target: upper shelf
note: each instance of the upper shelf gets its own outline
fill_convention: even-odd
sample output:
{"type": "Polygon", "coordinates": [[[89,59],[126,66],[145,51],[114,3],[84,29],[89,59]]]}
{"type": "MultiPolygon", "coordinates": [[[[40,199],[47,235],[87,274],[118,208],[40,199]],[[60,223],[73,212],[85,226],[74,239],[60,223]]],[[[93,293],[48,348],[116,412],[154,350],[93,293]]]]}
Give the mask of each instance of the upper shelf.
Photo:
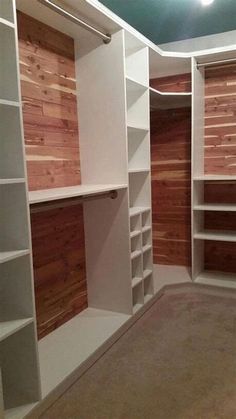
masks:
{"type": "Polygon", "coordinates": [[[185,92],[162,92],[150,87],[150,104],[151,108],[156,109],[165,109],[178,108],[187,107],[191,106],[191,93],[185,92]]]}
{"type": "Polygon", "coordinates": [[[123,184],[104,184],[102,185],[82,185],[50,189],[34,191],[29,192],[29,203],[34,204],[53,201],[58,200],[71,198],[76,197],[94,195],[98,194],[105,192],[127,188],[127,185],[123,184]]]}

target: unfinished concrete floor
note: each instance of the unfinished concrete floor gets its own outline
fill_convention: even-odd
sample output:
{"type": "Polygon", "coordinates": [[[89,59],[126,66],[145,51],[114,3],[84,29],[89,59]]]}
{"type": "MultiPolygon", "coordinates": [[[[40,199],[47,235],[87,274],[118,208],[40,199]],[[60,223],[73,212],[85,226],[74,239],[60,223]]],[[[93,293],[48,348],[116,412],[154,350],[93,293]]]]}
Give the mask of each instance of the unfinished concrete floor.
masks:
{"type": "Polygon", "coordinates": [[[91,368],[48,410],[42,415],[40,419],[221,419],[236,419],[236,299],[228,296],[224,298],[197,292],[193,290],[179,291],[175,294],[167,293],[157,301],[147,313],[91,368]]]}

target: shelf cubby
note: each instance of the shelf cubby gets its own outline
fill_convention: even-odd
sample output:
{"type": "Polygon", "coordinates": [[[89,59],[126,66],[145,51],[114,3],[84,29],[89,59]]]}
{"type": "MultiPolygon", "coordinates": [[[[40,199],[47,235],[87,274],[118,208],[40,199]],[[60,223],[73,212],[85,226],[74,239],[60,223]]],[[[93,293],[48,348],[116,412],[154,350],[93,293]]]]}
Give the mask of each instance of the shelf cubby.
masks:
{"type": "Polygon", "coordinates": [[[149,274],[149,275],[145,277],[143,281],[144,293],[144,300],[145,302],[149,300],[153,295],[154,294],[153,279],[152,273],[149,274]]]}
{"type": "Polygon", "coordinates": [[[0,169],[0,181],[5,179],[9,179],[9,183],[11,179],[14,179],[17,183],[17,179],[23,179],[24,177],[23,146],[21,136],[21,125],[19,109],[18,107],[8,106],[0,104],[0,136],[1,140],[0,145],[0,154],[2,158],[0,169]],[[10,160],[11,164],[8,164],[10,160]]]}
{"type": "Polygon", "coordinates": [[[152,247],[152,240],[151,229],[148,228],[147,230],[143,230],[142,233],[142,248],[143,252],[147,251],[148,250],[152,247]]]}
{"type": "Polygon", "coordinates": [[[135,236],[131,238],[131,259],[132,259],[138,255],[139,255],[142,249],[142,247],[141,232],[139,235],[135,235],[135,236]]]}
{"type": "Polygon", "coordinates": [[[148,48],[144,44],[131,34],[125,30],[125,73],[127,77],[134,78],[138,82],[144,85],[148,86],[148,48]]]}
{"type": "Polygon", "coordinates": [[[148,229],[151,228],[151,211],[152,210],[148,209],[142,212],[142,214],[141,219],[142,217],[142,230],[148,229]]]}
{"type": "Polygon", "coordinates": [[[130,208],[135,207],[146,206],[150,205],[150,173],[148,172],[142,172],[138,173],[130,173],[129,176],[129,192],[130,208]]]}
{"type": "Polygon", "coordinates": [[[14,23],[14,13],[12,0],[2,0],[0,3],[0,20],[1,18],[9,22],[14,23]]]}
{"type": "Polygon", "coordinates": [[[149,250],[143,253],[143,277],[146,277],[151,271],[152,273],[152,251],[150,248],[149,250]]]}
{"type": "Polygon", "coordinates": [[[131,261],[132,271],[132,286],[134,286],[141,281],[142,281],[143,276],[142,273],[142,258],[141,254],[136,258],[135,258],[131,261]]]}
{"type": "Polygon", "coordinates": [[[140,214],[137,214],[130,217],[130,236],[131,238],[135,236],[140,234],[141,232],[141,218],[140,214]]]}
{"type": "Polygon", "coordinates": [[[132,293],[133,307],[133,311],[134,313],[138,311],[142,306],[144,303],[144,296],[143,283],[141,282],[134,287],[133,286],[132,293]]]}
{"type": "Polygon", "coordinates": [[[35,342],[35,332],[33,323],[25,326],[12,335],[0,342],[0,360],[2,379],[2,384],[4,403],[4,407],[6,410],[26,404],[36,402],[39,397],[37,371],[38,373],[35,342]]]}
{"type": "Polygon", "coordinates": [[[139,171],[143,170],[150,171],[150,153],[149,134],[145,131],[137,129],[135,130],[128,128],[128,163],[129,171],[134,170],[139,171]]]}
{"type": "Polygon", "coordinates": [[[137,83],[131,79],[126,79],[126,91],[127,113],[127,126],[136,128],[149,129],[149,89],[146,87],[137,83]]]}
{"type": "Polygon", "coordinates": [[[25,184],[19,184],[10,184],[0,185],[0,228],[1,232],[0,241],[0,252],[12,252],[25,250],[29,248],[28,223],[27,213],[28,215],[26,196],[25,184]]]}
{"type": "Polygon", "coordinates": [[[17,101],[19,100],[18,90],[17,73],[16,53],[15,38],[15,34],[14,29],[6,25],[0,21],[0,55],[1,59],[0,64],[0,100],[17,101]]]}

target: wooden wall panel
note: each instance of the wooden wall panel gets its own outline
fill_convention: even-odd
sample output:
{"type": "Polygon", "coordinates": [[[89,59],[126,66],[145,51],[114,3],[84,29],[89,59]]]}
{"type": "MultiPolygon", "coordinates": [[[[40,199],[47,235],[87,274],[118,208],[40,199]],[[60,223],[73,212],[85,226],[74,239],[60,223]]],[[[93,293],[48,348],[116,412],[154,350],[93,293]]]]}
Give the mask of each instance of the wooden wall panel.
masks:
{"type": "Polygon", "coordinates": [[[204,189],[204,202],[209,203],[236,204],[236,182],[232,181],[213,181],[209,182],[205,182],[204,189]]]}
{"type": "Polygon", "coordinates": [[[190,266],[191,242],[191,174],[191,112],[189,108],[172,110],[160,110],[151,112],[151,153],[152,175],[152,200],[153,222],[153,245],[154,263],[172,265],[181,265],[190,266]]]}
{"type": "Polygon", "coordinates": [[[80,171],[76,90],[74,48],[74,43],[73,39],[53,29],[18,11],[18,28],[21,84],[25,141],[29,186],[29,190],[34,190],[76,185],[80,183],[80,171]]]}
{"type": "MultiPolygon", "coordinates": [[[[80,184],[80,172],[78,126],[75,76],[74,45],[74,40],[28,16],[18,12],[19,47],[24,129],[29,189],[33,190],[56,187],[61,187],[80,184]]],[[[83,209],[81,205],[31,214],[33,256],[38,335],[40,339],[67,321],[87,307],[87,290],[86,281],[83,209]]]]}
{"type": "Polygon", "coordinates": [[[209,270],[236,273],[236,243],[229,242],[205,241],[205,269],[209,270]]]}
{"type": "Polygon", "coordinates": [[[236,132],[235,128],[236,124],[236,65],[208,68],[205,73],[205,174],[225,174],[236,175],[236,132]]]}

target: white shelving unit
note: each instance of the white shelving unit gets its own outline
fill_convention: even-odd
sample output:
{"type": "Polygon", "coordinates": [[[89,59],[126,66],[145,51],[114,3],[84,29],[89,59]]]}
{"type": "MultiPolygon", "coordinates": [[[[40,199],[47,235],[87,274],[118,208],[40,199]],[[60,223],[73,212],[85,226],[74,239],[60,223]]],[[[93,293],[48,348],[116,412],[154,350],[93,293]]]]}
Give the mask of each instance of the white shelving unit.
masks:
{"type": "Polygon", "coordinates": [[[40,398],[40,385],[35,324],[35,313],[33,293],[32,266],[29,212],[26,189],[25,174],[24,151],[22,133],[22,120],[20,100],[18,46],[17,38],[15,5],[14,0],[3,0],[0,5],[0,49],[1,53],[0,68],[0,173],[0,307],[0,365],[1,377],[0,406],[1,418],[7,416],[8,409],[14,409],[26,404],[37,402],[40,398]]]}

